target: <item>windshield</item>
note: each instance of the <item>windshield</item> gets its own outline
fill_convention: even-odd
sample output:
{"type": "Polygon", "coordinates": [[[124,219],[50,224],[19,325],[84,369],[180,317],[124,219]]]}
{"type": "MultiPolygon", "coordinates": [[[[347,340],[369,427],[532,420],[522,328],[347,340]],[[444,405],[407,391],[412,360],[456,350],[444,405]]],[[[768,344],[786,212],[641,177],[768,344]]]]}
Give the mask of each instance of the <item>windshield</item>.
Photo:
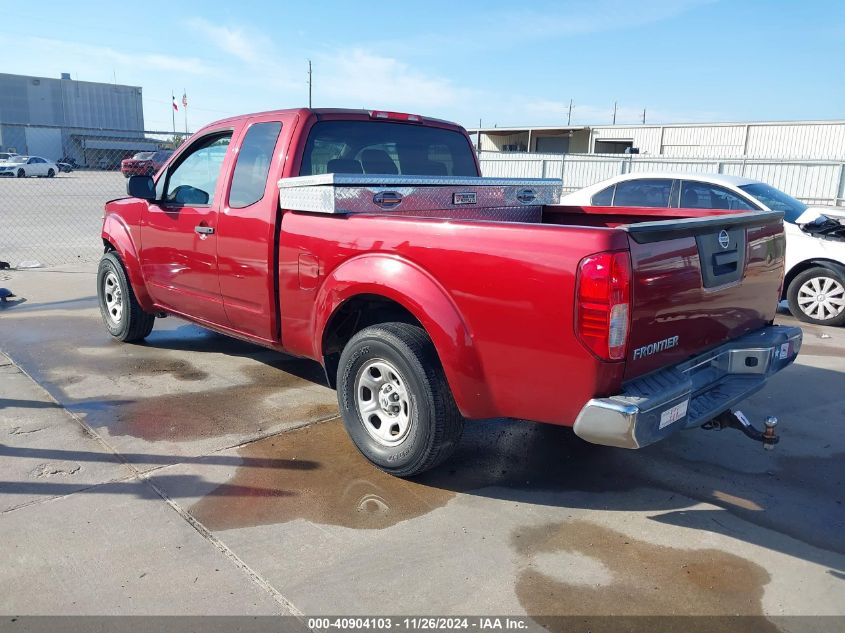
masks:
{"type": "Polygon", "coordinates": [[[473,150],[465,135],[458,131],[419,125],[374,121],[325,121],[316,123],[310,131],[299,175],[312,175],[329,173],[436,176],[478,176],[473,150]]]}
{"type": "Polygon", "coordinates": [[[138,160],[147,160],[153,157],[154,152],[139,152],[141,153],[136,153],[133,157],[133,159],[138,160]]]}
{"type": "Polygon", "coordinates": [[[791,223],[795,223],[796,219],[807,209],[807,205],[779,190],[766,184],[760,183],[744,185],[739,186],[740,189],[757,199],[771,210],[784,211],[784,220],[791,223]]]}

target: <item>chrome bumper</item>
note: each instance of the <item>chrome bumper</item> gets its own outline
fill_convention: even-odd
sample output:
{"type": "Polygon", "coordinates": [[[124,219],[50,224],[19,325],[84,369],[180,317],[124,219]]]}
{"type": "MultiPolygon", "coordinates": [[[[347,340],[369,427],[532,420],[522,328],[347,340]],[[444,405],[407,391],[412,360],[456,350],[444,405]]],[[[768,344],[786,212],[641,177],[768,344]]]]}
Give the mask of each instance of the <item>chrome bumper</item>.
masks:
{"type": "Polygon", "coordinates": [[[581,438],[592,443],[627,448],[640,448],[661,440],[679,430],[701,425],[735,405],[763,387],[769,377],[792,363],[800,350],[803,332],[798,327],[768,326],[682,363],[624,383],[622,393],[613,397],[592,399],[582,409],[574,425],[574,431],[581,438]]]}

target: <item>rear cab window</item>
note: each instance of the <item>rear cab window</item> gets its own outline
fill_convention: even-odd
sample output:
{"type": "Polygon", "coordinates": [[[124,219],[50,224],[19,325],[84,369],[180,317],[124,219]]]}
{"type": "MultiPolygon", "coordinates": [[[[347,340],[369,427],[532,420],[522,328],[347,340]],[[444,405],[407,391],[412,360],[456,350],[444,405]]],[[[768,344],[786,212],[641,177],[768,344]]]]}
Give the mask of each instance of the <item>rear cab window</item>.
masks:
{"type": "Polygon", "coordinates": [[[320,121],[313,125],[307,140],[299,175],[313,175],[329,173],[477,177],[478,173],[472,148],[464,134],[458,131],[422,125],[377,121],[320,121]]]}

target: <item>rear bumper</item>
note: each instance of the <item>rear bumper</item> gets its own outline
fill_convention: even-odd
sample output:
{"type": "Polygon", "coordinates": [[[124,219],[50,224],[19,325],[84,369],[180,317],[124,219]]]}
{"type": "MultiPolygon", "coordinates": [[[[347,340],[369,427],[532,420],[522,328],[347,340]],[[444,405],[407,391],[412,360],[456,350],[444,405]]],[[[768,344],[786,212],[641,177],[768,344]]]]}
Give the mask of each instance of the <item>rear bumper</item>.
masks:
{"type": "Polygon", "coordinates": [[[574,425],[575,434],[592,443],[627,448],[640,448],[661,440],[679,430],[701,425],[735,405],[764,386],[768,378],[793,362],[801,348],[802,332],[798,327],[767,326],[682,363],[633,380],[623,385],[622,393],[612,397],[592,399],[582,409],[574,425]]]}

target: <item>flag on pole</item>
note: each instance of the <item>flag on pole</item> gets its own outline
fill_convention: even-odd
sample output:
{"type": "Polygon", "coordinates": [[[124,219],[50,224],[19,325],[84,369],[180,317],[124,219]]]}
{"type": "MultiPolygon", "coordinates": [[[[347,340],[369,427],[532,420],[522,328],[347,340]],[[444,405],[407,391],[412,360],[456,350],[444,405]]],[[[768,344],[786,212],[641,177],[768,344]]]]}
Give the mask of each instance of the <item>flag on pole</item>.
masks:
{"type": "Polygon", "coordinates": [[[182,103],[183,107],[186,108],[187,108],[188,104],[186,92],[183,92],[182,103]]]}
{"type": "Polygon", "coordinates": [[[178,111],[178,107],[177,103],[175,99],[175,95],[172,95],[172,106],[174,111],[178,111]]]}

